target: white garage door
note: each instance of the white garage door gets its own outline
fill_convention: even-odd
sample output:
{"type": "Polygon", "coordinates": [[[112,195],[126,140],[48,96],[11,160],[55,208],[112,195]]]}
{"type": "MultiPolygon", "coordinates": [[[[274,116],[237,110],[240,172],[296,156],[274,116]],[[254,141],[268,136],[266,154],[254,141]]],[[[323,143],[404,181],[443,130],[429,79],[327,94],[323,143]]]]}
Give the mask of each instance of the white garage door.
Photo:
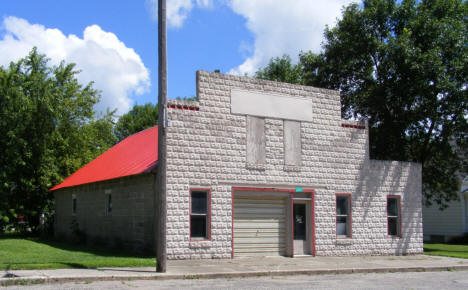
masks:
{"type": "Polygon", "coordinates": [[[282,198],[246,197],[234,197],[234,257],[247,256],[264,256],[285,255],[286,245],[286,226],[285,222],[286,216],[286,199],[282,198]]]}

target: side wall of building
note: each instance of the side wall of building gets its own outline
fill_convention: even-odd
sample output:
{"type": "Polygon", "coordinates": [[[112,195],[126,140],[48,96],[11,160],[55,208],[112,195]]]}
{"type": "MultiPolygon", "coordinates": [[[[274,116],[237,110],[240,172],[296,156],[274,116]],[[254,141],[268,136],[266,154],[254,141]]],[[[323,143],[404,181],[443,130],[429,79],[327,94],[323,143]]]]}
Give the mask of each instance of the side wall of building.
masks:
{"type": "Polygon", "coordinates": [[[338,92],[310,87],[197,71],[197,102],[172,105],[168,112],[170,123],[167,135],[168,152],[167,175],[168,204],[167,229],[167,253],[169,259],[210,258],[230,258],[232,246],[232,187],[251,187],[302,188],[315,190],[315,238],[317,255],[401,254],[422,253],[421,178],[421,165],[409,163],[369,161],[368,131],[367,124],[341,120],[340,96],[338,92]],[[285,164],[284,120],[265,117],[264,125],[265,143],[265,163],[258,167],[247,164],[246,148],[247,140],[247,115],[231,114],[231,95],[233,89],[257,93],[268,93],[311,100],[313,120],[300,122],[301,147],[301,166],[289,166],[285,164]],[[206,241],[191,241],[189,231],[189,191],[194,188],[209,188],[211,192],[211,239],[206,241]],[[336,234],[335,193],[347,193],[352,195],[352,239],[339,239],[336,234]],[[386,203],[388,194],[401,196],[402,216],[402,237],[392,238],[387,235],[386,203]]]}
{"type": "Polygon", "coordinates": [[[82,233],[87,243],[108,245],[118,248],[125,248],[137,252],[153,252],[153,228],[154,174],[145,174],[67,188],[54,191],[56,212],[55,217],[55,236],[61,238],[73,238],[77,229],[82,233]],[[112,209],[108,214],[107,207],[109,193],[111,197],[112,209]],[[72,201],[74,195],[76,199],[76,214],[72,212],[72,201]]]}

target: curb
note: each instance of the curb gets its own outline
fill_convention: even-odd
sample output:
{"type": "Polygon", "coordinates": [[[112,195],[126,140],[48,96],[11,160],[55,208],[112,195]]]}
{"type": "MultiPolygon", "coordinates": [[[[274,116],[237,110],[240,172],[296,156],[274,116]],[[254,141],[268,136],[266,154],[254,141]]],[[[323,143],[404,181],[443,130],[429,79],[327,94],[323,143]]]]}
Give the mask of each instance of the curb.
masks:
{"type": "Polygon", "coordinates": [[[423,267],[408,267],[362,268],[336,269],[299,270],[287,270],[265,271],[243,272],[210,273],[196,274],[162,274],[140,275],[116,276],[112,275],[108,276],[93,276],[59,277],[40,277],[36,276],[28,277],[0,278],[0,286],[26,285],[39,284],[49,284],[73,282],[84,281],[88,282],[103,281],[145,280],[163,280],[186,279],[207,279],[230,278],[256,277],[267,276],[305,275],[322,275],[329,274],[333,275],[340,274],[367,273],[385,273],[408,272],[426,272],[449,271],[455,271],[468,270],[468,265],[459,265],[457,266],[445,266],[423,267]]]}

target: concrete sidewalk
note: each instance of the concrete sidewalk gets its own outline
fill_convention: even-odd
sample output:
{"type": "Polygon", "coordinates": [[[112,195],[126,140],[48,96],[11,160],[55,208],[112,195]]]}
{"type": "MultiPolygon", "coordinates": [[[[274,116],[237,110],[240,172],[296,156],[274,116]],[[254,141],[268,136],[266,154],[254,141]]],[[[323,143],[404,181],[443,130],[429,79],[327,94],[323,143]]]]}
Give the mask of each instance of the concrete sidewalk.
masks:
{"type": "Polygon", "coordinates": [[[168,279],[186,279],[259,276],[270,275],[295,275],[304,274],[308,275],[325,274],[392,272],[427,271],[460,270],[468,270],[468,259],[463,259],[444,257],[419,255],[415,256],[375,256],[353,257],[300,257],[296,258],[276,257],[241,258],[222,260],[190,260],[168,261],[168,273],[155,273],[155,268],[115,268],[81,269],[35,270],[13,270],[8,272],[4,271],[0,272],[0,285],[9,285],[41,283],[60,283],[74,281],[121,280],[168,279]]]}

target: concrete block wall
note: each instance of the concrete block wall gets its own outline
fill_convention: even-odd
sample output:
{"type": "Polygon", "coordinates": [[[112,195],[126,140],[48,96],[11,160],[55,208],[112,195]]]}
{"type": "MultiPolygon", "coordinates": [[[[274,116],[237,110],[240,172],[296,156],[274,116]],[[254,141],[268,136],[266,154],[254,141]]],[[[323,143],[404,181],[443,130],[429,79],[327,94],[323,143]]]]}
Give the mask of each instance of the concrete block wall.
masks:
{"type": "Polygon", "coordinates": [[[411,254],[419,254],[423,252],[423,248],[421,184],[421,168],[420,164],[405,162],[369,160],[357,178],[358,182],[348,189],[347,193],[352,193],[352,239],[342,239],[336,238],[334,213],[335,207],[335,196],[336,190],[319,191],[316,200],[316,245],[317,255],[324,256],[372,255],[411,254]],[[401,196],[401,237],[387,236],[387,195],[396,195],[401,196]]]}
{"type": "Polygon", "coordinates": [[[168,259],[213,258],[231,258],[232,233],[232,186],[283,187],[293,188],[297,186],[315,189],[315,234],[317,255],[401,254],[422,253],[421,191],[421,168],[418,164],[374,161],[369,160],[368,128],[365,123],[341,120],[340,96],[337,91],[200,71],[197,74],[197,102],[172,101],[168,114],[171,125],[168,129],[167,140],[168,153],[167,174],[168,201],[167,248],[168,259]],[[266,157],[265,165],[258,168],[246,166],[246,115],[231,115],[230,106],[231,89],[237,89],[278,94],[310,99],[314,102],[313,111],[314,119],[310,122],[301,122],[302,166],[292,168],[284,165],[283,120],[265,118],[266,157]],[[211,188],[211,240],[200,242],[189,241],[189,192],[190,188],[211,188]],[[335,225],[335,193],[352,193],[353,239],[337,240],[335,225]],[[387,238],[386,199],[388,194],[401,195],[403,218],[403,238],[387,238]],[[185,110],[173,108],[173,104],[197,109],[185,110]]]}
{"type": "Polygon", "coordinates": [[[153,212],[154,190],[153,185],[155,178],[153,174],[145,174],[127,177],[61,189],[54,192],[56,213],[55,218],[55,233],[56,237],[72,238],[72,222],[76,221],[80,230],[86,235],[86,243],[91,244],[103,244],[126,249],[135,252],[153,252],[153,212]],[[112,214],[106,215],[106,193],[112,194],[112,214]],[[72,215],[72,197],[75,193],[77,200],[77,208],[76,215],[72,215]]]}

